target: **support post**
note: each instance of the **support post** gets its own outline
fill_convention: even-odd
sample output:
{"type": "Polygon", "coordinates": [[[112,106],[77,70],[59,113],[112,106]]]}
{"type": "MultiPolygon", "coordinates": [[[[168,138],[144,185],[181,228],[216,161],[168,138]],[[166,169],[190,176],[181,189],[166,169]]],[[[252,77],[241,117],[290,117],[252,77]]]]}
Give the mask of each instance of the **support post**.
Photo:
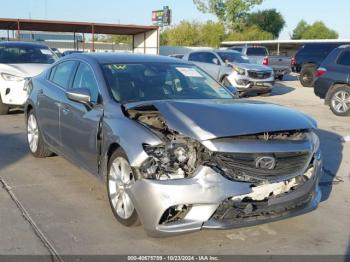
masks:
{"type": "Polygon", "coordinates": [[[280,53],[280,43],[278,43],[277,48],[277,54],[279,57],[280,53]]]}
{"type": "Polygon", "coordinates": [[[85,52],[85,33],[83,33],[82,46],[83,52],[85,52]]]}
{"type": "Polygon", "coordinates": [[[17,40],[20,40],[20,22],[18,18],[17,21],[17,40]]]}
{"type": "Polygon", "coordinates": [[[95,31],[94,24],[92,24],[92,41],[91,52],[95,52],[95,38],[94,40],[95,36],[95,31]]]}

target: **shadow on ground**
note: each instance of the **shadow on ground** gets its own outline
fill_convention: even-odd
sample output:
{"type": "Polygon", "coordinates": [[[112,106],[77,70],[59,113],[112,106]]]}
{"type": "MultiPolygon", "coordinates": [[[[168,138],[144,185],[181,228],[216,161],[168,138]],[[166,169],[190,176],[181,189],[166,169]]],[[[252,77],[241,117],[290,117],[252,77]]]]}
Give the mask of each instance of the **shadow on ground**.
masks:
{"type": "Polygon", "coordinates": [[[4,133],[0,133],[0,146],[1,144],[0,151],[0,176],[2,170],[11,165],[15,164],[27,155],[29,154],[29,150],[28,150],[25,136],[22,131],[21,133],[17,133],[10,134],[4,133]]]}
{"type": "Polygon", "coordinates": [[[320,182],[320,186],[322,191],[322,197],[321,201],[326,201],[329,197],[332,191],[333,186],[343,181],[337,177],[337,174],[341,164],[343,157],[343,146],[342,137],[335,133],[320,129],[319,128],[316,132],[320,139],[320,144],[323,160],[324,172],[320,182]]]}

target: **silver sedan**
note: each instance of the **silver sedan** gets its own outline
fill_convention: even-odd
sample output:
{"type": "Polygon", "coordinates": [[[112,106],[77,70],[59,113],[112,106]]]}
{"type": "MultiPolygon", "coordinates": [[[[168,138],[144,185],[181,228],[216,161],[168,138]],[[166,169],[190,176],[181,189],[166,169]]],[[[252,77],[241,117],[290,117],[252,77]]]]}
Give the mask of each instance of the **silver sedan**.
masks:
{"type": "Polygon", "coordinates": [[[185,61],[168,57],[122,54],[74,54],[59,61],[28,83],[29,98],[25,108],[29,148],[34,157],[47,157],[56,154],[61,155],[105,181],[112,212],[118,221],[127,227],[142,224],[149,235],[158,236],[188,232],[208,228],[217,229],[238,227],[271,221],[307,212],[316,208],[320,200],[320,191],[318,185],[322,164],[318,138],[314,132],[316,125],[314,120],[302,113],[275,105],[234,99],[226,89],[197,67],[185,61]]]}

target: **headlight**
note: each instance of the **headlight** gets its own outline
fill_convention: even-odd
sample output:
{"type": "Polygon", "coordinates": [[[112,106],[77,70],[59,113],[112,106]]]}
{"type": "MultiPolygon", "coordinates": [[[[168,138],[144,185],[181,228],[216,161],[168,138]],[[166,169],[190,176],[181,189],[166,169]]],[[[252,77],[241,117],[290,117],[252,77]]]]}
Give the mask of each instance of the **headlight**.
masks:
{"type": "Polygon", "coordinates": [[[144,151],[148,154],[149,158],[144,162],[140,168],[140,171],[143,177],[147,179],[165,180],[174,179],[182,179],[190,177],[193,174],[196,167],[197,157],[196,142],[192,141],[187,143],[179,142],[172,142],[155,146],[151,146],[147,144],[143,144],[144,151]]]}
{"type": "Polygon", "coordinates": [[[22,81],[25,79],[22,77],[10,74],[5,73],[1,73],[2,78],[6,81],[22,81]]]}
{"type": "Polygon", "coordinates": [[[240,75],[245,75],[245,69],[243,69],[235,65],[232,66],[232,67],[234,71],[235,71],[240,75]]]}

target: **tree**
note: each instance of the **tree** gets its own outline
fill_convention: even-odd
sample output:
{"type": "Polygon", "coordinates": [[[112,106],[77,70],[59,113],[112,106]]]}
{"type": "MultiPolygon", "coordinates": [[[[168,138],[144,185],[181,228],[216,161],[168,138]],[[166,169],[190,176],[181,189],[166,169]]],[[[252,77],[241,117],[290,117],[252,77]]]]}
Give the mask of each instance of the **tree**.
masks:
{"type": "Polygon", "coordinates": [[[292,39],[297,40],[299,40],[303,38],[303,35],[308,28],[309,26],[305,20],[301,20],[293,31],[292,39]]]}
{"type": "Polygon", "coordinates": [[[198,46],[219,47],[222,40],[223,40],[225,33],[224,26],[220,23],[209,21],[205,23],[193,22],[185,21],[181,21],[179,24],[163,31],[160,36],[160,41],[161,45],[186,46],[198,46]]]}
{"type": "Polygon", "coordinates": [[[246,13],[250,11],[254,6],[259,5],[264,1],[262,0],[192,0],[196,6],[198,10],[204,13],[210,13],[215,15],[218,19],[222,23],[231,28],[235,28],[239,26],[246,13]]]}
{"type": "Polygon", "coordinates": [[[200,41],[203,46],[218,48],[223,40],[225,35],[225,29],[222,23],[218,23],[210,21],[205,22],[207,23],[201,25],[200,30],[200,41]]]}
{"type": "Polygon", "coordinates": [[[308,24],[303,20],[298,23],[298,24],[296,28],[295,28],[293,32],[292,39],[336,39],[338,38],[338,34],[336,31],[329,28],[321,21],[317,21],[315,22],[311,25],[308,24]]]}
{"type": "Polygon", "coordinates": [[[194,46],[199,45],[200,41],[200,36],[199,29],[200,23],[196,22],[181,21],[178,25],[174,26],[171,28],[167,29],[162,33],[161,38],[161,44],[165,45],[180,46],[194,46]]]}
{"type": "Polygon", "coordinates": [[[121,44],[128,44],[128,45],[132,44],[132,36],[124,35],[105,35],[103,36],[98,38],[98,41],[106,42],[110,43],[121,44]]]}
{"type": "Polygon", "coordinates": [[[232,31],[231,33],[226,36],[225,41],[245,41],[264,40],[269,40],[273,39],[273,35],[269,32],[264,31],[259,28],[258,26],[254,25],[242,28],[242,31],[232,31]]]}
{"type": "Polygon", "coordinates": [[[275,9],[267,9],[269,10],[260,11],[249,14],[247,16],[246,22],[248,26],[256,25],[257,26],[263,31],[265,31],[271,33],[274,39],[278,38],[281,32],[285,25],[285,21],[283,17],[280,12],[279,12],[275,9]]]}

